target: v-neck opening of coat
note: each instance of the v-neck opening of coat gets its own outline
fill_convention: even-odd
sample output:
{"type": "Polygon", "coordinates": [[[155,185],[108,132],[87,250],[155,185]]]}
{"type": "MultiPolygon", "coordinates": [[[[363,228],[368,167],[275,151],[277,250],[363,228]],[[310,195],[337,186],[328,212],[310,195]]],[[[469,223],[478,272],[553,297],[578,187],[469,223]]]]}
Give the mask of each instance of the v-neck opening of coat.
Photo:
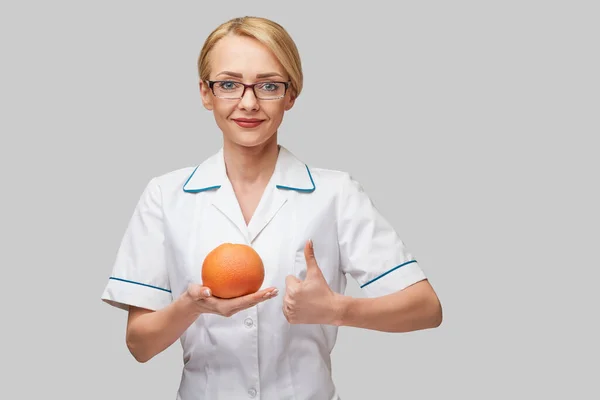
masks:
{"type": "Polygon", "coordinates": [[[238,199],[232,184],[228,177],[224,177],[224,184],[219,188],[215,197],[213,203],[231,222],[235,224],[242,234],[247,242],[251,244],[258,235],[268,224],[287,200],[287,194],[277,188],[275,184],[278,175],[276,169],[263,190],[258,203],[247,224],[245,220],[240,202],[238,199]]]}
{"type": "Polygon", "coordinates": [[[276,174],[274,173],[265,188],[247,226],[248,239],[251,243],[268,224],[288,198],[282,191],[276,188],[275,183],[276,174]]]}
{"type": "Polygon", "coordinates": [[[248,224],[245,220],[240,202],[234,190],[233,185],[226,172],[226,167],[223,158],[222,161],[223,184],[218,190],[212,203],[236,225],[244,237],[248,244],[252,243],[260,233],[269,223],[286,202],[289,195],[289,191],[279,189],[276,184],[281,180],[286,168],[282,152],[284,151],[280,146],[274,170],[264,188],[257,205],[251,215],[248,224]]]}

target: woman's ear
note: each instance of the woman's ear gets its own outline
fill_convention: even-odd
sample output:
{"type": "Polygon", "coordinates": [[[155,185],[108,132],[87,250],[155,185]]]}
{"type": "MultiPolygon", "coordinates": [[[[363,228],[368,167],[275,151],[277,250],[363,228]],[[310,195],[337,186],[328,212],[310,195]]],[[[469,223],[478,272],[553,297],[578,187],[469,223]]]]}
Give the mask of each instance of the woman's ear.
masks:
{"type": "Polygon", "coordinates": [[[202,102],[204,106],[207,110],[213,110],[213,99],[211,95],[211,91],[207,84],[201,80],[199,82],[199,88],[202,100],[202,102]]]}
{"type": "Polygon", "coordinates": [[[289,111],[293,106],[296,98],[294,93],[292,93],[290,97],[288,99],[285,106],[285,111],[289,111]]]}

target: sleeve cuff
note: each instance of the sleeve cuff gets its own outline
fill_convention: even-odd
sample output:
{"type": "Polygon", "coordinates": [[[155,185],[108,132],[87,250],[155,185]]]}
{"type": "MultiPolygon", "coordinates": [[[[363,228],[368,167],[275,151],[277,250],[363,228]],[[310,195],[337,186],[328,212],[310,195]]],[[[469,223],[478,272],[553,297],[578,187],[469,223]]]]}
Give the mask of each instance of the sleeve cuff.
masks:
{"type": "Polygon", "coordinates": [[[377,297],[390,294],[396,292],[422,280],[427,279],[425,274],[418,264],[416,260],[405,262],[386,271],[376,276],[371,277],[367,282],[361,284],[361,287],[369,297],[377,297]]]}
{"type": "Polygon", "coordinates": [[[130,305],[156,311],[157,310],[163,308],[172,302],[172,295],[171,290],[147,284],[119,278],[111,277],[102,294],[101,299],[108,304],[123,310],[128,310],[130,305]]]}

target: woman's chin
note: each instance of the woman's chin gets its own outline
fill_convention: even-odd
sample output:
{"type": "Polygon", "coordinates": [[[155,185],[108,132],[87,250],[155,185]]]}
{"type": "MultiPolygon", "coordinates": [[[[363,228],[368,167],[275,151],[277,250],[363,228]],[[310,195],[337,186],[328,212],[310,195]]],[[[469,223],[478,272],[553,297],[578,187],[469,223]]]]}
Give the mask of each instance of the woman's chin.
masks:
{"type": "Polygon", "coordinates": [[[226,135],[225,139],[235,145],[243,147],[253,147],[260,146],[272,139],[273,135],[268,135],[262,134],[258,132],[252,132],[248,132],[236,133],[232,135],[226,135]]]}

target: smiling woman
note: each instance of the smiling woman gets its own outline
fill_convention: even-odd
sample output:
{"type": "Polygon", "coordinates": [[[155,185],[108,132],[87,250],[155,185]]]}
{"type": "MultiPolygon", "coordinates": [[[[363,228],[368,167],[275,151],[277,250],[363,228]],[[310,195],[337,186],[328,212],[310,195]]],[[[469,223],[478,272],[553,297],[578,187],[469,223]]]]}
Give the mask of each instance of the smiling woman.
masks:
{"type": "Polygon", "coordinates": [[[292,69],[288,72],[272,50],[266,45],[255,39],[235,30],[235,24],[230,26],[234,34],[217,31],[214,37],[224,35],[213,44],[213,36],[207,42],[210,52],[203,51],[200,63],[200,85],[203,104],[209,110],[213,111],[217,124],[223,133],[226,142],[225,146],[238,146],[251,147],[263,145],[268,141],[276,141],[277,129],[282,121],[284,112],[291,109],[299,93],[298,87],[301,77],[292,77],[297,69],[292,69]],[[246,96],[246,92],[253,94],[246,96]]]}
{"type": "MultiPolygon", "coordinates": [[[[277,142],[277,134],[285,113],[291,110],[302,90],[303,78],[298,50],[288,33],[278,24],[265,18],[247,17],[228,21],[209,34],[198,59],[199,85],[203,106],[212,113],[223,137],[223,147],[196,165],[168,172],[149,181],[131,217],[102,297],[106,303],[128,311],[126,345],[137,361],[146,362],[180,339],[183,347],[185,362],[177,400],[259,397],[264,400],[299,399],[341,399],[332,378],[330,357],[340,325],[390,332],[404,332],[437,327],[442,321],[441,303],[421,268],[387,220],[378,211],[361,186],[346,172],[309,166],[277,142]],[[230,299],[218,298],[202,279],[202,264],[213,250],[226,242],[248,245],[259,255],[264,267],[264,283],[256,292],[230,299]],[[348,275],[357,281],[366,294],[365,298],[353,298],[344,294],[348,275]]],[[[217,270],[223,270],[225,265],[212,265],[217,270]]]]}

